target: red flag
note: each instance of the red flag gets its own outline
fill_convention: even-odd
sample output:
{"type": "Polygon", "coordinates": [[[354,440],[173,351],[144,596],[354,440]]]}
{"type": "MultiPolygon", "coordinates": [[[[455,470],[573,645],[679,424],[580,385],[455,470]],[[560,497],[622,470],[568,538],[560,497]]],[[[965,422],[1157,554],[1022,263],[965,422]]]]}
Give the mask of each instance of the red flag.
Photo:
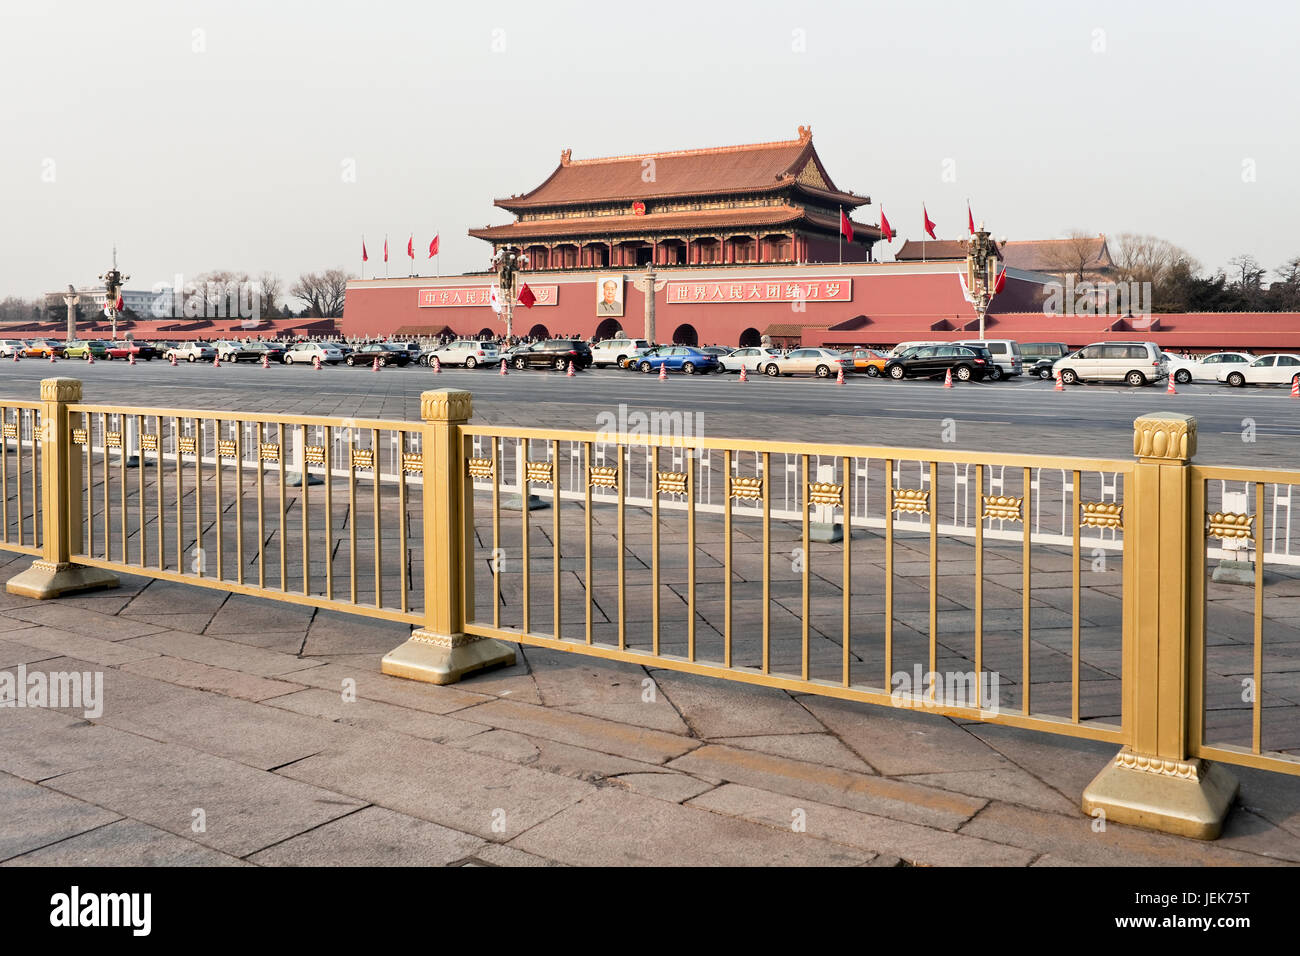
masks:
{"type": "Polygon", "coordinates": [[[414,260],[413,237],[413,233],[408,240],[408,257],[414,260]]]}
{"type": "Polygon", "coordinates": [[[848,241],[852,242],[853,238],[853,233],[852,224],[842,208],[840,210],[840,232],[848,241]]]}
{"type": "Polygon", "coordinates": [[[438,254],[439,250],[439,237],[436,233],[429,246],[429,258],[431,258],[438,254]]]}
{"type": "Polygon", "coordinates": [[[526,283],[521,288],[518,297],[518,302],[527,308],[531,308],[536,301],[536,297],[526,283]]]}
{"type": "Polygon", "coordinates": [[[114,306],[115,309],[120,312],[124,309],[124,304],[122,294],[121,296],[120,291],[116,298],[114,306]]]}
{"type": "Polygon", "coordinates": [[[972,214],[969,202],[968,203],[968,224],[969,234],[973,236],[976,232],[972,214]]]}
{"type": "Polygon", "coordinates": [[[923,203],[923,211],[924,229],[931,239],[937,239],[935,232],[935,223],[929,219],[925,205],[923,203]]]}
{"type": "Polygon", "coordinates": [[[368,261],[368,257],[364,240],[363,237],[362,244],[362,261],[364,262],[368,261]]]}
{"type": "Polygon", "coordinates": [[[993,293],[995,294],[1001,292],[1004,286],[1006,277],[1006,268],[1004,267],[998,275],[995,281],[993,293]]]}
{"type": "Polygon", "coordinates": [[[383,261],[387,262],[389,257],[388,254],[388,242],[387,237],[385,237],[383,251],[383,261]]]}
{"type": "Polygon", "coordinates": [[[893,231],[886,217],[885,212],[881,205],[880,220],[880,227],[883,237],[886,241],[891,242],[894,235],[893,231]]]}

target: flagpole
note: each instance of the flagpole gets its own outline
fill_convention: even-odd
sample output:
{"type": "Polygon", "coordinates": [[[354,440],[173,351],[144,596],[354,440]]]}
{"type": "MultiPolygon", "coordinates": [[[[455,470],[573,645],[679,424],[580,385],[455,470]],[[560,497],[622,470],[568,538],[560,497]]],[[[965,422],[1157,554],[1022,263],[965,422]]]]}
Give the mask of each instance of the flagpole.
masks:
{"type": "Polygon", "coordinates": [[[388,243],[388,237],[385,233],[384,248],[385,274],[385,278],[389,279],[389,266],[388,243]]]}
{"type": "Polygon", "coordinates": [[[837,245],[839,264],[843,265],[842,251],[843,231],[843,208],[840,204],[839,209],[841,218],[841,222],[837,238],[837,245]]]}

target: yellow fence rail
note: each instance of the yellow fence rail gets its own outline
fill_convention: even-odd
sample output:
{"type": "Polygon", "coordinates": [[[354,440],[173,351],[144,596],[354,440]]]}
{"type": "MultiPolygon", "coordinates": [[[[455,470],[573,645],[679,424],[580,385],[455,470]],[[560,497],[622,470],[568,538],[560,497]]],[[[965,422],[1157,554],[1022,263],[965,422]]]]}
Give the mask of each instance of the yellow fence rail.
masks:
{"type": "Polygon", "coordinates": [[[695,435],[474,426],[469,392],[424,392],[418,423],[86,404],[76,379],[46,379],[39,403],[1,402],[0,548],[38,556],[33,566],[8,582],[9,591],[42,598],[116,584],[118,573],[141,575],[415,625],[411,638],[383,658],[387,674],[440,683],[514,660],[516,643],[774,687],[1109,742],[1121,749],[1082,796],[1085,812],[1202,838],[1216,837],[1237,786],[1220,762],[1300,774],[1296,728],[1275,728],[1274,716],[1296,716],[1287,693],[1264,695],[1272,649],[1264,607],[1265,568],[1291,567],[1291,494],[1300,472],[1193,466],[1197,425],[1187,415],[1148,416],[1135,421],[1134,459],[1110,460],[847,445],[708,439],[695,435]],[[1248,641],[1211,633],[1208,594],[1226,582],[1254,584],[1254,630],[1248,641]],[[1224,707],[1225,683],[1241,678],[1251,692],[1242,708],[1224,707]]]}

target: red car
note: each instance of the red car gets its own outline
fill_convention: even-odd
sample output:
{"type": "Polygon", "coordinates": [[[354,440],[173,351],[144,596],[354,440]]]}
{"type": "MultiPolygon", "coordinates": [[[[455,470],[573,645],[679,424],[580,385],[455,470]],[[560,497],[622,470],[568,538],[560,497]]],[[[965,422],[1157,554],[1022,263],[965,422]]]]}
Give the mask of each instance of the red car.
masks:
{"type": "Polygon", "coordinates": [[[118,343],[114,342],[107,348],[105,358],[110,360],[115,359],[128,360],[133,353],[137,361],[151,361],[160,354],[157,348],[149,343],[127,342],[118,343]]]}

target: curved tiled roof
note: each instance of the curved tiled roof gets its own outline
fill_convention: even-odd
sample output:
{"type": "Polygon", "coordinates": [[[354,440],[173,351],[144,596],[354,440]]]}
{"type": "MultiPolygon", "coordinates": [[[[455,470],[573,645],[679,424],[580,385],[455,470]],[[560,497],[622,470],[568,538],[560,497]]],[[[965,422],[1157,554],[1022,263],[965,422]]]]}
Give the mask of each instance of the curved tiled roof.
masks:
{"type": "Polygon", "coordinates": [[[495,200],[498,207],[513,210],[584,203],[645,200],[668,197],[764,192],[796,184],[851,208],[867,203],[869,198],[839,191],[830,180],[813,148],[810,127],[800,127],[799,139],[783,141],[577,160],[571,159],[571,150],[562,151],[560,164],[542,184],[526,194],[495,200]]]}

